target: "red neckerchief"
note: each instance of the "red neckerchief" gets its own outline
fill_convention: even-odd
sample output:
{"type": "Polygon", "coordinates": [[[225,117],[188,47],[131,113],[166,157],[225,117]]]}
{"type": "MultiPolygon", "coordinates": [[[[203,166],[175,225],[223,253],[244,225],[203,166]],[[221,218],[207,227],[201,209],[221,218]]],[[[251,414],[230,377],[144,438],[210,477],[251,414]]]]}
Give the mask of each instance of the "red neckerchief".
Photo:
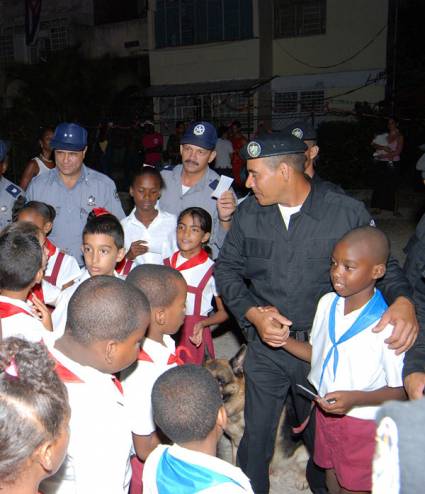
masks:
{"type": "Polygon", "coordinates": [[[153,361],[151,357],[147,354],[145,350],[141,349],[138,356],[138,360],[140,361],[144,361],[153,363],[153,361]]]}
{"type": "Polygon", "coordinates": [[[47,251],[48,258],[50,258],[55,254],[57,247],[53,244],[46,238],[44,246],[47,248],[48,252],[47,251]]]}
{"type": "Polygon", "coordinates": [[[124,395],[124,392],[122,384],[120,380],[116,377],[112,377],[112,380],[114,384],[122,395],[124,395]]]}
{"type": "Polygon", "coordinates": [[[53,357],[56,362],[55,370],[58,376],[64,384],[65,383],[84,383],[84,381],[82,380],[71,371],[68,369],[54,357],[53,357]]]}
{"type": "Polygon", "coordinates": [[[6,302],[0,302],[0,318],[4,319],[11,316],[21,313],[23,313],[32,317],[35,317],[30,313],[29,309],[28,311],[23,308],[13,304],[6,302]]]}
{"type": "Polygon", "coordinates": [[[171,257],[170,260],[171,267],[179,271],[189,269],[196,266],[204,263],[208,260],[209,256],[205,250],[201,249],[201,251],[195,256],[179,265],[178,267],[176,266],[179,253],[179,251],[175,252],[171,257]]]}
{"type": "Polygon", "coordinates": [[[44,303],[45,303],[44,298],[44,294],[41,283],[37,283],[39,284],[34,285],[29,294],[27,298],[29,300],[34,303],[33,299],[33,295],[36,295],[39,300],[44,303]]]}

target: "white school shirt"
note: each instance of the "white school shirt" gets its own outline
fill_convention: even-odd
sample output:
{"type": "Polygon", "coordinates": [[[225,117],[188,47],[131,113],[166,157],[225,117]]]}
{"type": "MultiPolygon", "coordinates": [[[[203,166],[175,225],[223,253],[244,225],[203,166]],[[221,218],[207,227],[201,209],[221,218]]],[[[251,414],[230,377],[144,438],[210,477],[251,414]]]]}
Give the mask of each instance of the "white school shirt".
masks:
{"type": "MultiPolygon", "coordinates": [[[[76,259],[72,256],[65,253],[61,264],[55,285],[59,288],[62,289],[63,286],[71,281],[75,280],[81,276],[81,270],[76,259]]],[[[51,244],[55,249],[54,253],[50,255],[47,264],[45,272],[45,277],[51,276],[52,272],[58,256],[60,252],[60,249],[52,244],[51,244]]]]}
{"type": "MultiPolygon", "coordinates": [[[[215,263],[209,257],[206,262],[188,269],[184,269],[180,271],[189,286],[198,286],[203,277],[208,270],[215,263]]],[[[211,276],[202,293],[201,314],[203,316],[207,316],[213,309],[212,302],[214,297],[218,296],[214,276],[211,276]]],[[[194,307],[195,295],[188,292],[186,302],[186,315],[194,315],[194,307]]],[[[188,260],[179,253],[176,262],[176,268],[188,260]]]]}
{"type": "Polygon", "coordinates": [[[134,266],[147,263],[154,264],[163,264],[163,259],[167,258],[177,249],[176,238],[177,217],[170,213],[158,209],[158,214],[151,224],[147,227],[135,217],[135,208],[129,215],[120,222],[124,230],[125,246],[126,252],[130,249],[132,242],[139,240],[147,241],[149,249],[147,253],[136,257],[134,261],[134,266]]]}
{"type": "Polygon", "coordinates": [[[67,357],[48,343],[48,349],[55,359],[84,382],[65,382],[68,393],[71,411],[70,426],[70,440],[65,460],[57,474],[44,481],[41,486],[41,491],[46,494],[127,494],[131,476],[130,456],[132,445],[132,438],[123,396],[112,380],[113,376],[99,371],[91,367],[81,365],[67,357]]]}
{"type": "Polygon", "coordinates": [[[174,457],[188,463],[194,464],[228,477],[238,483],[229,481],[197,492],[204,494],[240,494],[247,493],[254,494],[250,482],[247,476],[243,473],[241,469],[225,461],[213,456],[181,447],[176,444],[171,445],[158,445],[152,453],[148,457],[145,463],[143,473],[143,490],[144,494],[160,494],[156,482],[156,472],[159,461],[166,450],[174,457]]]}
{"type": "Polygon", "coordinates": [[[2,334],[3,338],[12,337],[19,337],[28,341],[34,342],[38,342],[46,338],[51,332],[46,329],[40,320],[33,316],[30,305],[24,301],[0,295],[0,303],[7,303],[18,307],[24,309],[26,313],[19,313],[1,319],[2,329],[2,334]]]}
{"type": "Polygon", "coordinates": [[[173,339],[168,335],[163,336],[164,345],[154,341],[149,338],[145,338],[143,345],[140,359],[134,364],[120,374],[126,399],[126,403],[130,419],[130,426],[133,433],[142,436],[146,436],[157,430],[153,418],[151,398],[152,390],[154,384],[158,377],[167,370],[178,365],[175,363],[168,363],[169,357],[175,353],[175,344],[173,339]],[[151,362],[141,359],[143,355],[152,358],[151,362]]]}
{"type": "MultiPolygon", "coordinates": [[[[390,336],[393,329],[393,325],[388,325],[379,333],[373,333],[372,329],[376,326],[376,322],[345,342],[337,346],[339,355],[338,365],[335,380],[333,372],[334,354],[330,359],[324,373],[322,384],[319,390],[319,386],[322,366],[328,352],[332,345],[329,336],[329,316],[331,305],[336,295],[333,291],[323,296],[319,301],[310,337],[312,348],[311,370],[308,379],[322,396],[330,392],[345,390],[373,391],[386,386],[391,387],[398,387],[403,386],[402,377],[404,354],[396,355],[394,350],[389,349],[384,340],[390,336]]],[[[345,300],[342,296],[337,302],[335,316],[335,341],[339,338],[354,322],[365,306],[344,316],[344,308],[345,300]]],[[[378,406],[369,406],[367,407],[355,407],[346,414],[360,419],[374,420],[378,406]]]]}

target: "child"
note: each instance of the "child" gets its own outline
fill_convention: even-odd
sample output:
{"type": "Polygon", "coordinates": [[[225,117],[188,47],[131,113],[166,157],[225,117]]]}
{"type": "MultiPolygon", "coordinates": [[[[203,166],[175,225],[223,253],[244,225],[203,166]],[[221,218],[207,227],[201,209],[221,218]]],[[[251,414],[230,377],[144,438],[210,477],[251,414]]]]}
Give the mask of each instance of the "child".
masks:
{"type": "Polygon", "coordinates": [[[46,494],[79,493],[127,494],[131,474],[130,457],[132,441],[121,384],[113,375],[129,366],[136,360],[150,317],[149,303],[143,293],[121,280],[110,276],[95,276],[80,284],[69,302],[67,323],[65,333],[53,346],[49,344],[48,349],[57,362],[57,372],[67,387],[71,409],[70,438],[67,457],[60,471],[44,483],[41,490],[46,494]]]}
{"type": "Polygon", "coordinates": [[[315,387],[320,398],[316,400],[319,406],[316,413],[316,434],[314,460],[320,467],[325,468],[328,488],[331,494],[347,492],[370,492],[376,427],[374,421],[378,405],[390,399],[403,400],[405,396],[402,386],[403,355],[396,355],[384,341],[391,335],[392,326],[388,325],[381,333],[372,332],[387,307],[379,290],[375,289],[375,282],[384,276],[389,252],[389,243],[385,234],[376,228],[365,226],[350,231],[337,243],[332,254],[331,279],[336,293],[327,293],[319,302],[310,337],[310,344],[289,338],[284,348],[299,358],[311,362],[311,370],[308,379],[315,387]]]}
{"type": "Polygon", "coordinates": [[[160,445],[151,453],[146,462],[143,475],[144,494],[166,494],[174,492],[183,492],[182,486],[187,486],[185,492],[204,492],[226,494],[253,493],[249,480],[240,469],[222,460],[215,457],[217,444],[226,425],[226,414],[217,382],[206,368],[192,365],[184,365],[169,370],[160,376],[153,387],[152,396],[152,405],[155,422],[174,444],[170,446],[160,445]]]}
{"type": "MultiPolygon", "coordinates": [[[[48,258],[47,265],[44,276],[44,280],[57,287],[61,290],[69,286],[81,275],[81,271],[75,258],[67,254],[54,245],[46,238],[44,246],[47,248],[48,258]]],[[[43,232],[46,237],[51,231],[56,214],[55,209],[51,206],[45,203],[37,201],[29,201],[20,208],[16,213],[16,220],[33,223],[43,232]]]]}
{"type": "Polygon", "coordinates": [[[62,336],[65,328],[68,303],[71,297],[81,283],[92,276],[105,275],[116,275],[115,270],[115,266],[123,259],[125,254],[124,243],[124,233],[121,225],[118,219],[107,211],[101,208],[94,208],[92,212],[89,214],[88,219],[83,231],[83,241],[82,248],[85,264],[85,269],[83,269],[80,277],[73,285],[64,290],[57,300],[56,307],[52,314],[53,326],[56,337],[62,336]]]}
{"type": "Polygon", "coordinates": [[[68,427],[70,412],[66,388],[54,372],[54,362],[50,359],[44,346],[13,337],[0,342],[0,439],[1,449],[0,472],[0,491],[9,494],[37,494],[40,482],[45,478],[56,473],[65,456],[69,438],[68,427]]]}
{"type": "Polygon", "coordinates": [[[28,340],[37,342],[48,336],[48,331],[52,330],[50,314],[46,306],[35,296],[31,306],[27,301],[28,296],[34,286],[42,280],[44,269],[43,251],[40,244],[39,229],[33,225],[27,224],[18,225],[13,224],[3,230],[0,236],[0,316],[2,323],[3,337],[19,336],[28,340]]]}
{"type": "MultiPolygon", "coordinates": [[[[176,250],[176,216],[167,212],[159,210],[157,206],[164,184],[161,174],[156,168],[144,164],[135,175],[130,190],[130,195],[134,198],[135,209],[121,222],[125,233],[126,260],[133,261],[134,265],[147,263],[160,264],[176,250]]],[[[130,269],[127,264],[126,275],[130,269]]]]}
{"type": "MultiPolygon", "coordinates": [[[[134,446],[138,457],[144,461],[148,455],[160,442],[153,419],[151,405],[151,398],[152,388],[157,378],[168,369],[182,362],[176,352],[174,340],[171,336],[177,332],[184,322],[187,286],[183,277],[178,271],[163,265],[146,264],[137,267],[129,274],[126,281],[142,290],[148,299],[151,309],[151,320],[148,332],[136,364],[125,371],[122,376],[127,405],[129,410],[130,424],[132,430],[134,446]]],[[[133,468],[132,490],[141,492],[141,471],[139,477],[135,475],[137,470],[141,470],[141,464],[136,460],[132,460],[133,468]]]]}
{"type": "Polygon", "coordinates": [[[180,345],[187,347],[189,352],[183,355],[183,361],[198,364],[203,362],[206,344],[210,356],[215,359],[215,354],[209,326],[219,324],[225,321],[228,317],[221,300],[217,293],[213,272],[214,263],[203,248],[210,238],[212,223],[212,219],[208,212],[201,208],[191,206],[180,213],[177,224],[177,241],[179,250],[163,262],[180,271],[186,280],[188,287],[188,295],[186,305],[186,316],[179,340],[180,345]],[[217,311],[210,316],[207,315],[213,310],[212,303],[213,298],[215,300],[217,311]]]}

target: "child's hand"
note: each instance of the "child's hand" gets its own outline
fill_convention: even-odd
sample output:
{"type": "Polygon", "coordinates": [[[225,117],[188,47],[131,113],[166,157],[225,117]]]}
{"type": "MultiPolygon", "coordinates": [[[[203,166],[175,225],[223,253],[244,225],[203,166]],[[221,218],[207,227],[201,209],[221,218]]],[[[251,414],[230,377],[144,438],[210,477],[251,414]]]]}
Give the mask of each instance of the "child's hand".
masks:
{"type": "Polygon", "coordinates": [[[327,394],[322,398],[316,400],[319,406],[326,412],[332,414],[344,415],[348,412],[359,403],[359,391],[335,391],[327,394]]]}
{"type": "Polygon", "coordinates": [[[46,305],[45,305],[34,293],[32,297],[33,311],[34,315],[40,320],[45,328],[49,331],[53,331],[52,321],[50,312],[46,305]]]}
{"type": "Polygon", "coordinates": [[[148,252],[148,243],[143,240],[133,241],[132,243],[129,250],[126,255],[127,259],[132,260],[133,260],[140,255],[142,255],[148,252]]]}
{"type": "Polygon", "coordinates": [[[203,328],[202,322],[197,322],[194,326],[193,332],[191,337],[189,337],[189,339],[196,347],[200,346],[203,340],[203,332],[204,326],[203,328]]]}

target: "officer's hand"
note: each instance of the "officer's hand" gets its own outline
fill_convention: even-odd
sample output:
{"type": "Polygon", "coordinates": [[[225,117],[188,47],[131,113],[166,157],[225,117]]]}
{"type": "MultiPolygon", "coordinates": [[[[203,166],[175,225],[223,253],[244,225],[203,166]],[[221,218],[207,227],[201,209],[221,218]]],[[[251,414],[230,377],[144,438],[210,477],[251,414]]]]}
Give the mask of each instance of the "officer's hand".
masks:
{"type": "Polygon", "coordinates": [[[276,311],[261,311],[256,307],[252,307],[247,312],[245,316],[256,328],[259,335],[263,342],[264,342],[270,346],[276,348],[284,346],[289,334],[289,328],[292,324],[292,321],[291,321],[276,311]]]}
{"type": "Polygon", "coordinates": [[[129,250],[126,255],[127,259],[132,260],[133,260],[140,255],[142,255],[148,252],[148,244],[147,242],[142,240],[138,240],[133,242],[132,243],[129,250]]]}
{"type": "Polygon", "coordinates": [[[405,297],[398,297],[392,305],[387,310],[383,315],[377,326],[372,330],[375,332],[379,332],[383,330],[387,324],[393,324],[394,328],[391,336],[385,340],[390,349],[395,349],[397,355],[398,355],[406,351],[413,346],[419,331],[419,326],[416,318],[415,309],[413,303],[405,297]]]}
{"type": "Polygon", "coordinates": [[[233,214],[236,209],[237,204],[236,199],[232,191],[228,190],[228,191],[223,192],[217,201],[217,206],[218,216],[221,223],[224,228],[226,228],[226,226],[230,227],[231,219],[233,214]]]}
{"type": "Polygon", "coordinates": [[[422,398],[424,393],[425,387],[425,372],[415,372],[408,375],[404,380],[404,386],[408,396],[410,400],[413,400],[422,398]]]}

